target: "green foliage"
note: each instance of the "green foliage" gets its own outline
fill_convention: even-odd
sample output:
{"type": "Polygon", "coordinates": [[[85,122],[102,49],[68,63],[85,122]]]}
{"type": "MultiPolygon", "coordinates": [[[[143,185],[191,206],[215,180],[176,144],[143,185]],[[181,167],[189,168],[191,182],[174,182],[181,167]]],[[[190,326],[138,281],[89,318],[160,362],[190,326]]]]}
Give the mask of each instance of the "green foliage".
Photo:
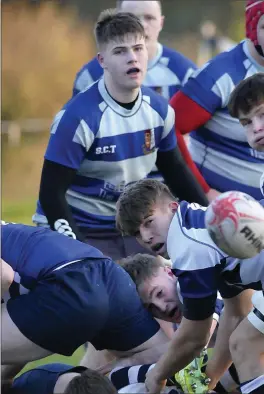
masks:
{"type": "Polygon", "coordinates": [[[79,68],[95,53],[94,42],[90,26],[78,23],[77,17],[73,11],[67,8],[63,10],[57,8],[55,2],[46,2],[37,7],[31,7],[22,0],[16,3],[7,3],[2,6],[2,119],[35,118],[51,118],[71,96],[74,77],[79,68]]]}

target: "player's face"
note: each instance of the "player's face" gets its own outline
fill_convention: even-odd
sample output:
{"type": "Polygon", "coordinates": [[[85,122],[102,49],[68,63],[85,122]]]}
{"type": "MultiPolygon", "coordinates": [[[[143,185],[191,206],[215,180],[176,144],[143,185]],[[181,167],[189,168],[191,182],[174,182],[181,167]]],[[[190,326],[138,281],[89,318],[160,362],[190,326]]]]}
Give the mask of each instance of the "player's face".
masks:
{"type": "Polygon", "coordinates": [[[157,318],[168,321],[178,323],[181,321],[182,315],[177,290],[177,279],[172,272],[169,267],[160,267],[157,272],[153,276],[138,287],[139,295],[143,303],[148,310],[157,318]]]}
{"type": "Polygon", "coordinates": [[[261,47],[263,52],[264,52],[264,16],[263,14],[259,20],[257,27],[257,33],[258,41],[261,47]]]}
{"type": "Polygon", "coordinates": [[[247,139],[250,146],[254,149],[260,151],[264,151],[264,103],[258,106],[254,107],[249,113],[245,114],[241,112],[239,114],[239,119],[246,132],[247,139]]]}
{"type": "Polygon", "coordinates": [[[169,201],[171,202],[167,202],[156,204],[156,205],[148,216],[146,216],[139,228],[138,232],[136,236],[139,243],[145,248],[152,252],[165,258],[169,258],[167,251],[167,239],[169,227],[172,219],[178,206],[177,202],[169,201]]]}
{"type": "Polygon", "coordinates": [[[152,45],[157,43],[160,31],[162,30],[164,20],[164,16],[161,15],[161,10],[160,6],[157,1],[128,1],[124,0],[121,5],[121,11],[130,12],[136,15],[140,20],[145,30],[147,47],[152,44],[152,45]]]}
{"type": "Polygon", "coordinates": [[[116,41],[111,41],[102,47],[101,51],[98,56],[98,59],[108,77],[108,82],[110,78],[110,85],[117,87],[121,90],[132,90],[140,87],[144,79],[147,69],[148,55],[145,42],[145,38],[137,35],[129,34],[116,41]]]}

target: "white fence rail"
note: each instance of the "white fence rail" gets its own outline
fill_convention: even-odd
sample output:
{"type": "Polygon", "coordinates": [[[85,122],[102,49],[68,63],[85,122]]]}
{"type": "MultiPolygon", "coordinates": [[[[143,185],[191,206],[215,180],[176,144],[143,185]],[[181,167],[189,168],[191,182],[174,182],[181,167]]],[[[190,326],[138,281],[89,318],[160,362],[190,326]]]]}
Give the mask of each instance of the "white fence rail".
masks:
{"type": "Polygon", "coordinates": [[[21,138],[22,133],[33,133],[47,131],[49,130],[52,123],[52,119],[23,119],[25,120],[7,121],[1,121],[1,134],[7,134],[8,142],[9,146],[17,146],[20,144],[21,138]]]}

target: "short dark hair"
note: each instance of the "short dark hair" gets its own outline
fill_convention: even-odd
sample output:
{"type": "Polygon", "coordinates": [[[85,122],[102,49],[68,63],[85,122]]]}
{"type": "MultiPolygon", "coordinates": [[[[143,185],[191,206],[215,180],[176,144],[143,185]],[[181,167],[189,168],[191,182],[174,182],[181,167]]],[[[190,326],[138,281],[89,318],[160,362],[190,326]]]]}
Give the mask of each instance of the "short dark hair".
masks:
{"type": "Polygon", "coordinates": [[[117,11],[116,9],[107,9],[100,13],[94,30],[95,34],[96,41],[98,46],[105,44],[113,40],[122,39],[128,34],[136,35],[141,37],[145,37],[144,28],[139,19],[139,18],[132,13],[126,12],[117,11]]]}
{"type": "Polygon", "coordinates": [[[235,118],[239,118],[239,113],[241,112],[245,114],[249,113],[254,107],[264,103],[264,73],[257,73],[252,76],[247,78],[239,83],[235,88],[231,94],[228,105],[228,109],[231,116],[235,118]]]}
{"type": "Polygon", "coordinates": [[[157,272],[160,267],[165,267],[165,266],[160,259],[154,256],[148,254],[144,254],[138,253],[138,254],[124,258],[118,262],[123,269],[127,272],[135,283],[137,288],[143,283],[147,280],[155,276],[157,272]]]}
{"type": "Polygon", "coordinates": [[[67,394],[117,394],[117,390],[112,383],[107,377],[96,371],[89,369],[87,369],[78,376],[72,379],[66,388],[64,393],[67,394]]]}
{"type": "Polygon", "coordinates": [[[145,217],[150,215],[154,208],[155,204],[159,201],[167,200],[176,201],[175,197],[172,194],[167,186],[162,182],[152,179],[143,179],[126,188],[119,198],[117,203],[116,224],[117,229],[124,235],[134,236],[137,232],[145,217]]]}

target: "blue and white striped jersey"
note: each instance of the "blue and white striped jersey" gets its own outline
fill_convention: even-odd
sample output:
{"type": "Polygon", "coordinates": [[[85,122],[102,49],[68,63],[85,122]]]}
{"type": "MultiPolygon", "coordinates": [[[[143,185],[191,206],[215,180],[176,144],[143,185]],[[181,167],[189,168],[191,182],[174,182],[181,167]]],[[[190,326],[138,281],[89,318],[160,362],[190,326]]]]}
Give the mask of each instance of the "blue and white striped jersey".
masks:
{"type": "MultiPolygon", "coordinates": [[[[174,111],[168,104],[167,100],[147,87],[140,89],[138,97],[133,108],[129,110],[119,105],[107,92],[103,77],[87,89],[71,99],[55,117],[51,130],[50,140],[46,151],[45,158],[56,163],[78,170],[73,183],[66,193],[66,197],[78,226],[105,229],[115,228],[116,201],[126,186],[147,176],[155,164],[157,156],[157,150],[168,151],[176,148],[176,138],[174,128],[174,111]]],[[[38,202],[37,211],[33,218],[34,222],[45,224],[47,221],[38,202]]]]}
{"type": "MultiPolygon", "coordinates": [[[[158,44],[158,50],[157,54],[148,64],[148,68],[145,80],[142,85],[152,88],[161,94],[165,98],[170,99],[188,79],[193,72],[197,67],[193,62],[180,53],[174,50],[160,44],[158,44]]],[[[100,78],[103,74],[103,70],[96,57],[95,57],[81,68],[77,74],[74,83],[73,92],[73,96],[90,86],[94,82],[100,78]]]]}
{"type": "Polygon", "coordinates": [[[264,72],[264,68],[257,64],[249,53],[246,41],[242,41],[231,50],[218,55],[198,70],[194,72],[182,89],[185,94],[213,116],[207,123],[191,133],[189,148],[192,156],[206,180],[211,187],[223,192],[230,190],[238,190],[249,194],[257,199],[261,198],[259,187],[259,179],[264,169],[264,152],[260,152],[253,149],[248,145],[245,133],[238,120],[231,117],[228,112],[227,106],[231,92],[240,81],[258,72],[264,72]]]}
{"type": "MultiPolygon", "coordinates": [[[[186,82],[197,67],[193,62],[180,53],[159,43],[157,54],[148,64],[148,70],[143,85],[153,89],[164,97],[169,100],[186,82]]],[[[96,57],[89,62],[85,64],[77,74],[74,83],[73,92],[73,96],[85,89],[98,79],[103,75],[103,70],[96,57]]],[[[163,179],[156,166],[155,165],[148,177],[157,179],[162,181],[163,179]]]]}
{"type": "MultiPolygon", "coordinates": [[[[172,262],[173,271],[178,278],[181,292],[183,299],[202,299],[213,296],[216,297],[218,288],[223,298],[228,298],[237,294],[243,289],[250,288],[258,290],[264,289],[264,251],[252,258],[243,260],[230,257],[219,249],[211,239],[205,226],[205,213],[206,209],[197,204],[190,204],[184,201],[180,203],[179,207],[170,225],[167,241],[168,254],[172,262]]],[[[264,207],[264,199],[261,202],[264,207]]]]}
{"type": "Polygon", "coordinates": [[[264,173],[263,173],[260,179],[260,189],[263,196],[264,196],[264,173]]]}

